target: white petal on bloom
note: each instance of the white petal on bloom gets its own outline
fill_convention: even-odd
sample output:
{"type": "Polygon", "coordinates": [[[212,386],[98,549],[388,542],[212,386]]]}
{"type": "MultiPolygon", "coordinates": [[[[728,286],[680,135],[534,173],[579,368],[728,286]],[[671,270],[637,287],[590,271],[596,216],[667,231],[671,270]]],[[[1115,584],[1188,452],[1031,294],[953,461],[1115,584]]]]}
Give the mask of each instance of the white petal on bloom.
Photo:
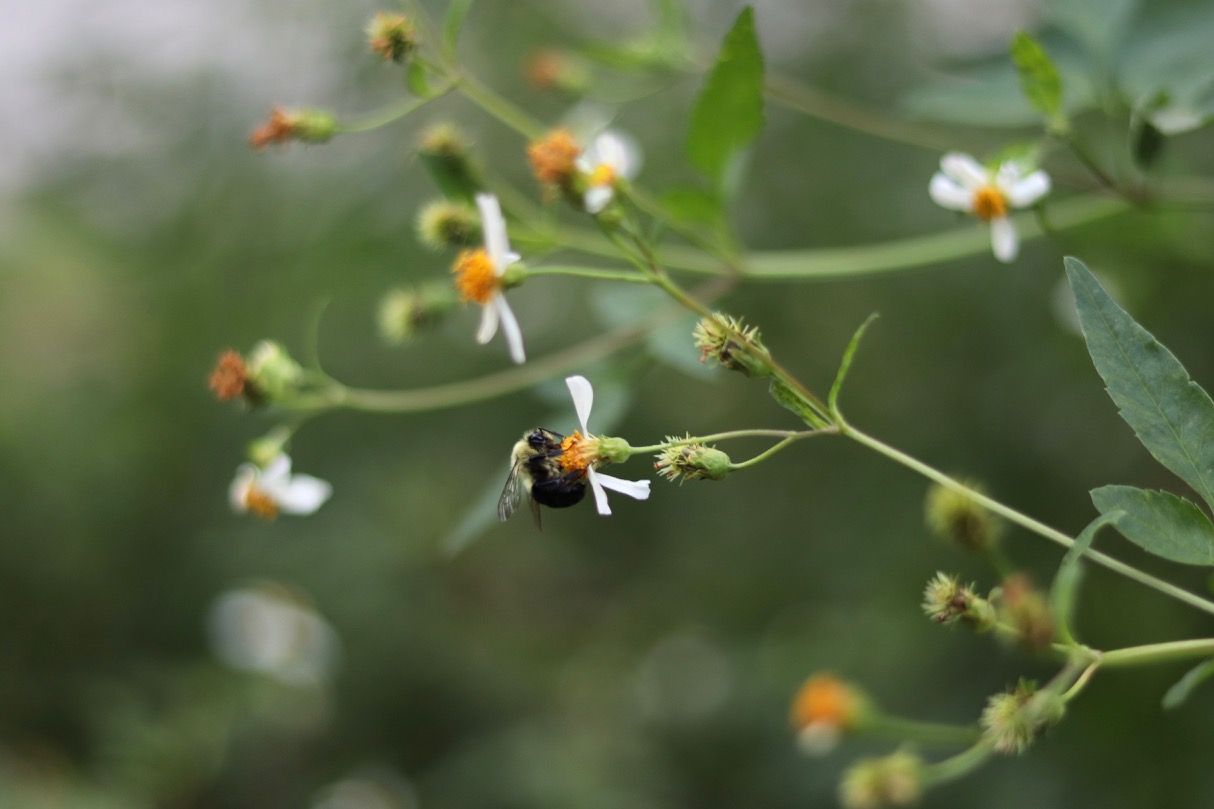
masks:
{"type": "Polygon", "coordinates": [[[509,247],[505,221],[498,201],[495,195],[482,193],[476,195],[476,202],[480,215],[486,250],[498,276],[504,273],[508,262],[509,247]]]}
{"type": "Polygon", "coordinates": [[[258,476],[258,469],[252,464],[245,463],[239,466],[235,476],[229,488],[229,498],[231,506],[236,513],[243,513],[247,511],[247,497],[249,492],[258,476]]]}
{"type": "Polygon", "coordinates": [[[321,507],[332,495],[332,486],[327,482],[309,475],[295,475],[282,486],[270,491],[281,511],[288,514],[305,515],[313,513],[321,507]]]}
{"type": "Polygon", "coordinates": [[[279,452],[260,472],[257,479],[260,485],[266,488],[272,488],[285,482],[290,478],[291,460],[287,454],[279,452]]]}
{"type": "Polygon", "coordinates": [[[588,419],[592,408],[594,395],[591,383],[584,376],[576,375],[565,378],[566,383],[571,395],[583,435],[590,435],[588,427],[588,419]]]}
{"type": "Polygon", "coordinates": [[[511,358],[517,364],[525,363],[525,355],[521,330],[515,316],[504,295],[499,295],[486,308],[496,308],[499,316],[504,337],[506,341],[511,358]]]}
{"type": "Polygon", "coordinates": [[[599,514],[603,516],[610,516],[612,512],[609,505],[606,493],[602,484],[599,479],[600,475],[595,471],[593,467],[587,467],[587,473],[588,481],[592,490],[596,505],[596,509],[599,514]]]}
{"type": "MultiPolygon", "coordinates": [[[[511,251],[507,251],[506,256],[505,254],[504,268],[507,268],[511,265],[521,261],[522,257],[519,253],[511,251]]],[[[500,275],[504,273],[497,273],[500,275]]]]}
{"type": "Polygon", "coordinates": [[[630,179],[636,176],[641,166],[642,161],[640,148],[632,138],[620,132],[609,130],[597,136],[588,152],[592,153],[591,162],[595,165],[604,164],[610,166],[617,175],[630,179]]]}
{"type": "Polygon", "coordinates": [[[482,307],[481,321],[476,334],[476,341],[483,345],[488,343],[496,333],[498,325],[499,315],[499,311],[494,301],[491,301],[482,307]]]}
{"type": "Polygon", "coordinates": [[[632,481],[597,472],[597,479],[603,488],[620,493],[638,500],[647,500],[650,495],[650,480],[632,481]]]}
{"type": "Polygon", "coordinates": [[[992,247],[995,258],[1004,263],[1009,263],[1015,260],[1018,252],[1019,241],[1014,225],[1009,217],[997,217],[991,220],[991,227],[992,247]]]}
{"type": "Polygon", "coordinates": [[[1038,170],[1004,188],[1004,192],[1012,206],[1017,208],[1030,206],[1048,193],[1051,187],[1050,177],[1044,171],[1038,170]]]}
{"type": "Polygon", "coordinates": [[[952,179],[943,173],[936,173],[932,178],[929,187],[929,194],[935,203],[949,210],[968,211],[972,208],[973,198],[973,193],[959,185],[952,179]]]}
{"type": "Polygon", "coordinates": [[[603,186],[595,186],[588,189],[584,195],[584,206],[587,212],[593,214],[597,214],[604,209],[614,196],[614,188],[610,185],[603,186]]]}
{"type": "Polygon", "coordinates": [[[965,188],[972,190],[989,183],[989,176],[985,168],[970,155],[959,153],[948,153],[941,160],[941,170],[960,185],[965,188]]]}

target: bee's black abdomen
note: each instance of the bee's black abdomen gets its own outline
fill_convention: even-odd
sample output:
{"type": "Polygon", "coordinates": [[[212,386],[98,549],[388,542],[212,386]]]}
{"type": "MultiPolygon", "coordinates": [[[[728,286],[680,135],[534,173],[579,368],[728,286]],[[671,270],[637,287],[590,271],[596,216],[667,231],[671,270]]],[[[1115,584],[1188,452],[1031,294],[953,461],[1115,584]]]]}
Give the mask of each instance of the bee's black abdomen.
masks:
{"type": "Polygon", "coordinates": [[[552,508],[561,508],[570,507],[580,502],[585,496],[587,485],[585,478],[570,479],[565,477],[534,481],[531,490],[531,495],[536,502],[552,508]]]}

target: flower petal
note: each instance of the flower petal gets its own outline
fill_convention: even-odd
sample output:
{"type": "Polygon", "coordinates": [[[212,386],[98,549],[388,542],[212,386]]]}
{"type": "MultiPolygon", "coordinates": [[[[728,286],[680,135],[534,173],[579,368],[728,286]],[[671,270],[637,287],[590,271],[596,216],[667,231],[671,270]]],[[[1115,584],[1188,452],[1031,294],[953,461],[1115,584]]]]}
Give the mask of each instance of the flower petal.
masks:
{"type": "Polygon", "coordinates": [[[593,467],[587,467],[587,473],[588,481],[592,490],[594,497],[598,514],[605,516],[610,516],[612,512],[609,505],[606,493],[600,479],[600,475],[595,471],[593,467]]]}
{"type": "Polygon", "coordinates": [[[1046,172],[1038,170],[1026,177],[1018,180],[1004,190],[1012,207],[1028,207],[1049,193],[1051,186],[1050,178],[1046,172]]]}
{"type": "Polygon", "coordinates": [[[286,453],[278,453],[261,471],[259,476],[262,487],[271,488],[277,485],[285,483],[290,478],[291,458],[286,453]]]}
{"type": "Polygon", "coordinates": [[[504,337],[506,341],[511,358],[517,364],[525,363],[525,354],[521,330],[515,316],[504,295],[500,295],[489,305],[497,308],[504,337]]]}
{"type": "Polygon", "coordinates": [[[495,195],[482,193],[476,195],[476,202],[480,215],[486,250],[494,265],[495,273],[499,276],[505,272],[509,247],[505,221],[498,201],[495,195]]]}
{"type": "Polygon", "coordinates": [[[610,185],[604,186],[594,186],[587,190],[584,195],[584,206],[587,212],[593,214],[597,214],[604,209],[614,196],[614,188],[610,185]]]}
{"type": "Polygon", "coordinates": [[[1010,263],[1015,260],[1019,248],[1018,236],[1011,219],[1005,216],[991,220],[991,227],[992,247],[995,258],[1004,263],[1010,263]]]}
{"type": "Polygon", "coordinates": [[[239,514],[247,511],[247,496],[254,482],[258,476],[258,469],[252,464],[246,463],[239,466],[235,476],[229,487],[229,499],[232,509],[239,514]]]}
{"type": "Polygon", "coordinates": [[[970,155],[959,153],[948,153],[941,160],[941,171],[963,187],[971,190],[989,183],[988,173],[984,167],[970,155]]]}
{"type": "Polygon", "coordinates": [[[566,383],[571,395],[583,435],[590,435],[588,428],[588,419],[592,409],[594,395],[591,383],[584,376],[576,375],[565,378],[566,383]]]}
{"type": "Polygon", "coordinates": [[[496,333],[498,325],[499,315],[499,311],[494,301],[491,301],[482,307],[481,321],[476,334],[476,339],[479,344],[483,345],[489,342],[496,333]]]}
{"type": "Polygon", "coordinates": [[[650,480],[632,481],[619,478],[599,472],[597,478],[603,488],[620,493],[638,500],[647,500],[650,495],[650,480]]]}
{"type": "Polygon", "coordinates": [[[943,173],[937,173],[932,177],[929,187],[929,194],[934,202],[944,208],[957,211],[968,211],[972,209],[973,193],[959,185],[952,179],[943,173]]]}
{"type": "Polygon", "coordinates": [[[608,165],[620,176],[630,179],[638,174],[642,161],[640,148],[632,138],[618,131],[608,130],[597,136],[590,151],[594,152],[595,165],[602,164],[608,165]]]}
{"type": "Polygon", "coordinates": [[[295,475],[283,489],[275,494],[278,507],[286,514],[305,515],[313,513],[321,507],[332,495],[332,486],[327,482],[309,475],[295,475]]]}

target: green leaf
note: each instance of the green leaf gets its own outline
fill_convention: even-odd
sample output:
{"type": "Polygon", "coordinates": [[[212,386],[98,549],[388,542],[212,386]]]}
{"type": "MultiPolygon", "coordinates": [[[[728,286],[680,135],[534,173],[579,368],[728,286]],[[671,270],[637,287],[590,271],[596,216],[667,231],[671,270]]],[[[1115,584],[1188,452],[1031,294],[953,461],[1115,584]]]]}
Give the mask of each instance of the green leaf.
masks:
{"type": "Polygon", "coordinates": [[[879,313],[874,312],[857,328],[847,346],[843,355],[837,372],[828,395],[828,406],[831,412],[837,419],[842,417],[838,405],[838,398],[847,375],[850,369],[855,354],[866,331],[873,321],[879,317],[879,313]]]}
{"type": "Polygon", "coordinates": [[[1016,34],[1011,43],[1010,51],[1012,59],[1018,70],[1022,92],[1031,105],[1049,119],[1054,119],[1060,116],[1062,111],[1062,81],[1057,68],[1045,49],[1031,36],[1022,30],[1016,34]]]}
{"type": "Polygon", "coordinates": [[[755,33],[753,9],[747,7],[739,15],[724,40],[716,61],[707,78],[692,112],[686,150],[690,161],[719,187],[724,185],[743,151],[759,133],[763,124],[763,88],[764,70],[763,59],[755,33]]]}
{"type": "Polygon", "coordinates": [[[1201,509],[1189,500],[1168,492],[1140,489],[1130,486],[1113,485],[1095,489],[1089,494],[1097,509],[1105,515],[1119,510],[1124,514],[1115,520],[1116,527],[1126,538],[1155,555],[1184,564],[1208,566],[1214,564],[1214,525],[1201,509]]]}
{"type": "Polygon", "coordinates": [[[1136,12],[1137,0],[1053,0],[1042,7],[1044,19],[1085,45],[1098,61],[1111,62],[1127,32],[1136,12]]]}
{"type": "Polygon", "coordinates": [[[1214,509],[1214,402],[1206,391],[1193,381],[1180,362],[1146,330],[1139,325],[1112,299],[1082,262],[1068,256],[1065,261],[1067,275],[1074,293],[1080,321],[1091,357],[1122,417],[1133,429],[1141,442],[1159,462],[1185,481],[1214,509]]]}
{"type": "Polygon", "coordinates": [[[450,0],[443,26],[443,45],[449,51],[454,51],[461,31],[474,0],[450,0]]]}
{"type": "Polygon", "coordinates": [[[406,76],[406,83],[411,93],[419,98],[427,98],[432,94],[429,80],[427,67],[419,60],[414,60],[408,65],[406,76]]]}
{"type": "Polygon", "coordinates": [[[1214,659],[1210,659],[1199,664],[1188,672],[1166,692],[1162,700],[1163,709],[1170,710],[1178,708],[1185,702],[1197,686],[1214,675],[1214,659]]]}
{"type": "Polygon", "coordinates": [[[1050,594],[1050,606],[1063,640],[1070,642],[1075,642],[1071,630],[1072,616],[1082,574],[1082,569],[1079,563],[1082,555],[1088,551],[1101,528],[1112,523],[1121,515],[1116,513],[1102,515],[1091,522],[1076,538],[1073,545],[1064,556],[1055,575],[1050,594]]]}

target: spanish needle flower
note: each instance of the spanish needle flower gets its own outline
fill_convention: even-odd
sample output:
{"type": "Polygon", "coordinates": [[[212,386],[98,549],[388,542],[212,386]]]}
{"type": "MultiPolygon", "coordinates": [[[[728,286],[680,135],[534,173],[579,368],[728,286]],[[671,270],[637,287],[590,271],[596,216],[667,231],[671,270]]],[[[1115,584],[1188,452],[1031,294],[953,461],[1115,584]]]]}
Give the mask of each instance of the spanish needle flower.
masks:
{"type": "Polygon", "coordinates": [[[984,167],[968,154],[950,153],[941,158],[941,170],[932,177],[928,193],[937,204],[947,209],[965,212],[991,224],[992,251],[998,261],[1011,263],[1018,253],[1019,239],[1009,215],[1010,209],[1029,207],[1047,194],[1051,186],[1049,177],[1043,170],[1036,170],[1023,177],[1020,165],[1014,162],[1004,162],[993,171],[984,167]]]}
{"type": "Polygon", "coordinates": [[[229,497],[233,510],[239,513],[250,513],[265,519],[272,519],[281,513],[303,516],[314,513],[329,499],[332,493],[332,486],[327,482],[308,475],[291,475],[291,459],[284,452],[274,458],[264,468],[248,463],[240,465],[229,489],[229,497]]]}
{"type": "Polygon", "coordinates": [[[566,383],[571,395],[581,430],[563,438],[561,446],[562,452],[559,462],[566,471],[584,471],[595,498],[596,508],[600,515],[607,516],[611,514],[606,493],[608,489],[639,500],[647,500],[650,493],[650,480],[632,481],[622,479],[597,471],[597,467],[609,463],[627,459],[629,446],[622,439],[595,436],[588,430],[588,421],[592,408],[594,395],[592,385],[585,377],[578,375],[566,378],[566,383]]]}
{"type": "Polygon", "coordinates": [[[870,713],[867,699],[857,688],[829,673],[818,673],[806,680],[793,699],[790,711],[790,720],[798,735],[798,741],[803,750],[814,755],[825,754],[834,748],[842,735],[863,725],[870,713]]]}
{"type": "Polygon", "coordinates": [[[587,212],[594,214],[601,212],[613,199],[619,179],[629,180],[636,176],[640,169],[642,160],[640,149],[632,139],[618,132],[608,130],[597,135],[591,145],[577,158],[577,168],[584,175],[586,186],[582,201],[587,212]]]}
{"type": "Polygon", "coordinates": [[[461,251],[451,270],[455,276],[455,286],[462,300],[479,304],[482,308],[482,318],[476,335],[477,343],[486,344],[496,334],[500,322],[512,361],[522,364],[526,359],[520,327],[503,293],[502,277],[510,265],[519,261],[521,256],[510,251],[505,222],[497,198],[490,194],[477,194],[476,201],[480,214],[485,247],[461,251]]]}

